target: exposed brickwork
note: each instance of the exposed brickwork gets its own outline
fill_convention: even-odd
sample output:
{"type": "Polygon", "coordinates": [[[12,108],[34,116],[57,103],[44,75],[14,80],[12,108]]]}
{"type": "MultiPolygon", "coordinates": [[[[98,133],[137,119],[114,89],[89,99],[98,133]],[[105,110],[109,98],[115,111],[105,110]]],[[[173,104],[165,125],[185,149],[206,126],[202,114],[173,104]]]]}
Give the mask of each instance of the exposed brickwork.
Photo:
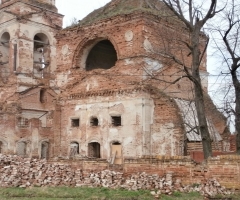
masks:
{"type": "MultiPolygon", "coordinates": [[[[168,16],[172,14],[159,0],[141,1],[129,0],[128,4],[124,4],[125,0],[110,2],[105,8],[94,12],[77,25],[61,30],[63,16],[58,13],[53,0],[10,0],[0,3],[1,24],[0,37],[4,44],[0,43],[0,51],[5,53],[0,58],[0,62],[3,67],[1,71],[0,92],[0,140],[3,145],[2,151],[6,153],[18,153],[18,146],[25,157],[38,157],[42,158],[46,156],[44,152],[48,152],[48,158],[59,157],[67,158],[77,156],[99,157],[106,160],[114,166],[116,160],[120,165],[126,157],[140,158],[146,156],[177,156],[188,155],[193,150],[201,150],[201,142],[191,143],[186,138],[185,121],[176,99],[184,100],[189,102],[193,100],[193,89],[192,84],[184,75],[183,70],[173,62],[165,57],[166,53],[171,53],[180,58],[183,54],[185,62],[191,66],[188,51],[179,41],[179,37],[186,42],[188,34],[177,18],[168,16]],[[91,122],[92,117],[98,120],[98,124],[94,127],[91,122]],[[151,8],[146,6],[150,4],[155,5],[151,8]],[[120,5],[124,7],[117,12],[120,5]],[[180,80],[173,84],[176,79],[180,80]]],[[[229,131],[226,125],[226,119],[220,114],[206,94],[206,108],[209,121],[216,129],[220,139],[217,143],[220,151],[231,151],[229,143],[229,131]]],[[[202,76],[206,75],[206,57],[204,57],[200,69],[202,76]]],[[[203,81],[203,86],[207,94],[207,77],[203,81]]],[[[101,166],[92,164],[92,169],[104,167],[106,163],[101,166]]],[[[202,39],[202,49],[207,38],[203,34],[202,39]]]]}

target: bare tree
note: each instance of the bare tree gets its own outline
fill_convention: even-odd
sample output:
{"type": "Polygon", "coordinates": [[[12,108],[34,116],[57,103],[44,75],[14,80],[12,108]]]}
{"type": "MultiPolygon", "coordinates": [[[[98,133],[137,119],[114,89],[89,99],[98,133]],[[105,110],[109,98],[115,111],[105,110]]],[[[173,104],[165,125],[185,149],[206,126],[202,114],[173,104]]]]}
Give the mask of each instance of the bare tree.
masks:
{"type": "Polygon", "coordinates": [[[205,45],[202,52],[201,39],[203,36],[203,28],[207,21],[214,17],[219,11],[216,10],[217,4],[217,0],[212,0],[208,3],[203,1],[200,2],[192,0],[163,0],[166,6],[183,22],[189,33],[189,42],[183,41],[182,42],[190,52],[188,56],[191,56],[191,62],[190,67],[182,60],[171,54],[172,59],[179,65],[182,66],[187,77],[187,78],[191,80],[194,86],[194,98],[199,126],[200,134],[201,134],[204,156],[205,159],[212,156],[212,151],[210,134],[208,128],[205,111],[204,102],[204,92],[201,81],[200,70],[200,66],[206,50],[208,43],[207,41],[205,45]]]}
{"type": "Polygon", "coordinates": [[[240,66],[240,18],[239,14],[240,10],[240,5],[239,1],[235,0],[231,0],[226,7],[224,11],[219,15],[220,21],[219,26],[215,26],[214,30],[220,35],[222,42],[218,40],[215,40],[215,43],[222,56],[224,60],[225,66],[225,71],[221,73],[229,74],[231,77],[234,90],[235,98],[235,109],[231,109],[234,115],[235,119],[235,127],[237,135],[236,142],[237,154],[240,154],[240,82],[239,78],[240,66]]]}

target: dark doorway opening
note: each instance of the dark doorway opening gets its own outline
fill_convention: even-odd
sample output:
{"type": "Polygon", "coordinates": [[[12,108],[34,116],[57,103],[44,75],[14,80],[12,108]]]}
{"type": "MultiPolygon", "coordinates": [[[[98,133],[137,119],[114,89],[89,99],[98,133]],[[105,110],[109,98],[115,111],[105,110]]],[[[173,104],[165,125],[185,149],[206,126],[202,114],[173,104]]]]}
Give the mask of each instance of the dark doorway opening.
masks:
{"type": "Polygon", "coordinates": [[[48,158],[49,150],[49,143],[47,142],[42,142],[41,147],[41,159],[47,159],[48,158]]]}
{"type": "Polygon", "coordinates": [[[91,142],[93,143],[89,143],[88,146],[88,156],[91,157],[100,158],[100,144],[96,142],[91,142]]]}

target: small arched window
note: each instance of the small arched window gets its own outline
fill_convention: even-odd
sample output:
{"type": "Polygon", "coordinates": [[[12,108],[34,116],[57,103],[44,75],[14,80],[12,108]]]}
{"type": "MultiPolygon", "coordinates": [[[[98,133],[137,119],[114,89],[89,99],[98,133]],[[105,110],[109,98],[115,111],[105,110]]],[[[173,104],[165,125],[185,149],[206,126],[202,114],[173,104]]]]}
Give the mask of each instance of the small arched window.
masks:
{"type": "Polygon", "coordinates": [[[40,92],[39,96],[40,95],[39,99],[41,103],[46,103],[47,101],[46,94],[46,90],[45,89],[41,89],[40,92]]]}
{"type": "Polygon", "coordinates": [[[97,117],[91,117],[90,121],[90,125],[93,126],[98,126],[99,125],[99,121],[97,117]]]}

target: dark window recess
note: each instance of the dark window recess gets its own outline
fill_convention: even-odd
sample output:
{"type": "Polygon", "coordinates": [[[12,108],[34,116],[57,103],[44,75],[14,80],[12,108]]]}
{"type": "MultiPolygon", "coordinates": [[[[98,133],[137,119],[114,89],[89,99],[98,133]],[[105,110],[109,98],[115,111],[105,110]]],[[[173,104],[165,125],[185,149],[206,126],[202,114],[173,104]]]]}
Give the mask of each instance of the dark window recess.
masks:
{"type": "Polygon", "coordinates": [[[98,118],[94,117],[92,117],[90,121],[90,125],[93,126],[98,126],[99,122],[98,123],[98,118]]]}
{"type": "Polygon", "coordinates": [[[112,118],[112,125],[115,126],[121,126],[122,125],[121,122],[121,116],[114,116],[110,117],[112,118]]]}
{"type": "Polygon", "coordinates": [[[79,127],[80,125],[80,120],[78,119],[71,119],[71,126],[74,127],[79,127]]]}
{"type": "Polygon", "coordinates": [[[0,140],[0,153],[3,153],[2,148],[3,150],[3,144],[0,140]]]}
{"type": "Polygon", "coordinates": [[[45,103],[47,101],[46,98],[46,90],[45,89],[41,89],[40,92],[40,99],[39,99],[41,103],[45,103]]]}

